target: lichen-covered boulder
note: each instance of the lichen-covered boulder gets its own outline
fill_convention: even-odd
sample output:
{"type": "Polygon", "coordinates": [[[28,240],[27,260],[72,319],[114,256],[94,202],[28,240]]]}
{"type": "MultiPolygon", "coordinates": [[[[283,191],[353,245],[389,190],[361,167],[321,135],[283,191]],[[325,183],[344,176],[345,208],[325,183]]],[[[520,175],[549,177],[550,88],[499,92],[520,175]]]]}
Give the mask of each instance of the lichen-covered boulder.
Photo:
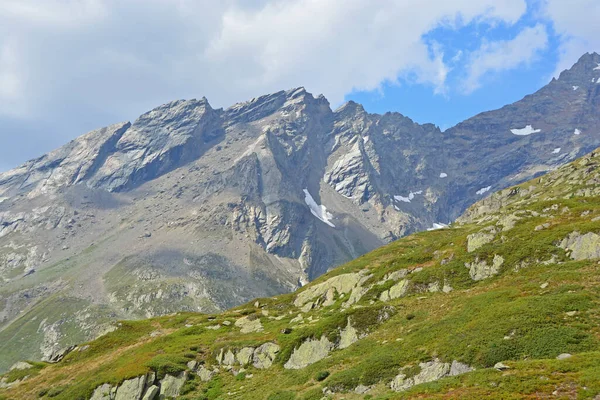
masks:
{"type": "Polygon", "coordinates": [[[263,327],[259,318],[250,318],[248,315],[237,320],[234,325],[240,329],[242,334],[243,333],[259,332],[263,330],[263,327]]]}
{"type": "Polygon", "coordinates": [[[160,392],[159,399],[161,400],[170,398],[174,398],[179,396],[181,389],[185,383],[187,376],[187,372],[182,372],[179,376],[174,376],[167,374],[161,381],[160,388],[160,392]]]}
{"type": "Polygon", "coordinates": [[[492,265],[488,265],[486,261],[480,261],[477,259],[471,263],[465,263],[465,267],[469,268],[469,273],[472,279],[476,281],[482,280],[498,274],[500,270],[500,268],[504,262],[504,258],[499,255],[495,255],[492,262],[492,265]]]}
{"type": "Polygon", "coordinates": [[[140,400],[142,397],[146,383],[146,375],[142,375],[142,376],[124,381],[118,388],[116,394],[115,400],[140,400]]]}
{"type": "Polygon", "coordinates": [[[276,357],[280,350],[280,346],[274,343],[267,342],[255,349],[252,359],[254,368],[262,369],[266,369],[271,367],[276,357]]]}
{"type": "Polygon", "coordinates": [[[90,400],[111,400],[111,389],[112,389],[111,385],[110,385],[106,383],[95,389],[90,400]]]}
{"type": "Polygon", "coordinates": [[[347,326],[340,332],[340,340],[338,346],[339,349],[344,349],[355,343],[359,340],[357,330],[351,326],[350,318],[348,320],[347,326]]]}
{"type": "Polygon", "coordinates": [[[588,260],[600,258],[600,235],[590,232],[582,235],[578,232],[573,232],[566,237],[566,238],[562,240],[559,246],[560,247],[570,252],[569,257],[574,260],[588,260]]]}
{"type": "Polygon", "coordinates": [[[484,231],[471,234],[467,236],[467,250],[469,253],[475,251],[481,247],[493,241],[495,237],[495,229],[490,231],[484,231]]]}
{"type": "Polygon", "coordinates": [[[301,344],[300,347],[296,348],[287,362],[285,363],[284,368],[289,369],[301,369],[325,358],[334,347],[334,344],[328,340],[326,336],[322,336],[320,340],[312,339],[313,340],[308,340],[301,344]]]}

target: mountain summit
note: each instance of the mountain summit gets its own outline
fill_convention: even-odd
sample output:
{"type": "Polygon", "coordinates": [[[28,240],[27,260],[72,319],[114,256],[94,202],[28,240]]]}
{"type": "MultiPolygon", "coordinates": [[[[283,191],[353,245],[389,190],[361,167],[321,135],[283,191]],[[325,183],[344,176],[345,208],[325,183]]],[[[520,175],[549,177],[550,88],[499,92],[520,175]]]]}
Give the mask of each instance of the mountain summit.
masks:
{"type": "Polygon", "coordinates": [[[146,113],[132,123],[120,123],[88,133],[57,150],[0,175],[0,370],[23,357],[52,359],[74,343],[84,341],[113,328],[114,319],[150,317],[180,311],[218,312],[254,298],[289,292],[341,264],[409,233],[442,226],[456,219],[468,206],[496,191],[547,172],[596,148],[600,137],[600,69],[600,55],[588,54],[558,79],[514,104],[475,116],[442,133],[432,124],[421,125],[398,113],[370,114],[352,101],[333,111],[324,96],[315,97],[302,87],[267,95],[224,109],[213,109],[206,99],[171,102],[146,113]]]}

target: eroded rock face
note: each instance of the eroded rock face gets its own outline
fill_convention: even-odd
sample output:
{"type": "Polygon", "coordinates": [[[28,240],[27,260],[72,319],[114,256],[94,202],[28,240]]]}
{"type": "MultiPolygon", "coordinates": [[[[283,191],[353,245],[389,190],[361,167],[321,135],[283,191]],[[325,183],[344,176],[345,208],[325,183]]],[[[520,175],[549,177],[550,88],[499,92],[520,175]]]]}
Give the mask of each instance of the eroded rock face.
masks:
{"type": "Polygon", "coordinates": [[[582,235],[578,232],[573,232],[564,239],[561,242],[559,246],[569,252],[569,257],[574,260],[588,260],[600,258],[600,235],[590,232],[582,235]]]}
{"type": "Polygon", "coordinates": [[[289,369],[302,369],[326,357],[329,353],[335,347],[333,343],[328,340],[325,336],[318,340],[314,339],[306,341],[299,346],[301,347],[295,348],[289,360],[285,363],[284,368],[289,369]]]}

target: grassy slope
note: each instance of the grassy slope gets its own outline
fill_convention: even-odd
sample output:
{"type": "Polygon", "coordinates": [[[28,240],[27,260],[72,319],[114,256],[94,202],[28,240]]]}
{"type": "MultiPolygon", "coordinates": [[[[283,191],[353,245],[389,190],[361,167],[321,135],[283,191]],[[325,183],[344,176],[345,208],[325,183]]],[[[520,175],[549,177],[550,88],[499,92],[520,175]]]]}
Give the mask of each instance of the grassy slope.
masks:
{"type": "MultiPolygon", "coordinates": [[[[124,321],[118,330],[90,343],[86,351],[72,353],[57,365],[36,364],[28,379],[8,390],[0,391],[0,398],[15,399],[39,398],[75,399],[88,397],[96,386],[106,382],[115,383],[154,370],[161,374],[182,371],[187,361],[195,359],[214,365],[216,352],[224,347],[241,347],[275,340],[282,348],[275,365],[267,370],[247,369],[252,378],[236,377],[224,371],[207,384],[193,378],[187,383],[184,398],[195,399],[241,398],[246,399],[322,399],[322,387],[337,388],[332,398],[357,399],[366,397],[351,392],[358,384],[374,386],[366,398],[388,399],[425,397],[430,398],[591,398],[600,393],[600,266],[597,261],[572,261],[557,244],[572,231],[600,233],[600,222],[592,220],[600,216],[600,157],[594,153],[546,176],[494,195],[470,209],[460,223],[451,228],[413,235],[376,250],[327,274],[310,285],[323,282],[335,275],[366,269],[373,275],[367,284],[375,284],[355,306],[342,310],[343,299],[338,299],[334,305],[304,313],[305,322],[311,315],[315,321],[300,325],[289,322],[300,312],[293,304],[294,294],[259,300],[259,308],[251,303],[218,315],[180,314],[141,321],[124,321]],[[305,339],[325,334],[334,340],[349,317],[365,337],[346,349],[333,351],[330,356],[302,370],[284,370],[283,365],[295,347],[305,339]],[[404,393],[390,392],[389,382],[403,366],[408,375],[418,373],[418,362],[428,361],[435,357],[447,362],[457,360],[478,368],[473,372],[417,386],[404,393]],[[404,268],[413,269],[423,267],[409,275],[410,291],[406,297],[382,303],[378,296],[394,282],[377,285],[387,273],[404,268]],[[495,255],[502,255],[504,262],[498,275],[478,282],[472,280],[464,264],[475,259],[491,261],[495,255]],[[205,327],[228,320],[232,322],[243,315],[256,315],[264,326],[264,332],[243,334],[233,325],[211,330],[205,327]],[[467,235],[495,225],[498,231],[495,240],[471,253],[467,253],[467,235]],[[426,288],[433,282],[449,284],[454,290],[450,293],[430,292],[426,288]],[[375,317],[385,309],[393,315],[380,325],[375,317]],[[491,368],[499,360],[512,368],[502,373],[491,368]],[[510,214],[519,218],[511,229],[502,230],[510,214]],[[574,357],[564,360],[555,359],[559,353],[572,353],[574,357]],[[330,374],[320,382],[316,376],[325,371],[330,374]],[[534,229],[544,223],[550,224],[546,229],[534,229]],[[292,333],[284,334],[282,329],[292,327],[292,333]]],[[[8,374],[9,380],[22,378],[21,371],[8,374]]]]}

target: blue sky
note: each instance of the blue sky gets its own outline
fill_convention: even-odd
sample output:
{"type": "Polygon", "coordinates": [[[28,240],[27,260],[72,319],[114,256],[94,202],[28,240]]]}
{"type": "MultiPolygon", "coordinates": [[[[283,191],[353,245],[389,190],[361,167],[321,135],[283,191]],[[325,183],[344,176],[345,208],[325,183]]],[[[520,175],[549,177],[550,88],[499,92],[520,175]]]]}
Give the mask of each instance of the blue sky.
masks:
{"type": "Polygon", "coordinates": [[[207,97],[214,107],[224,107],[267,93],[304,85],[313,94],[325,94],[334,108],[351,99],[361,103],[371,112],[398,111],[418,122],[432,122],[444,130],[477,113],[503,106],[539,89],[560,71],[571,66],[584,52],[600,51],[600,0],[277,0],[146,0],[142,3],[137,0],[0,0],[0,172],[51,150],[92,129],[135,118],[143,112],[171,100],[207,97]]]}

